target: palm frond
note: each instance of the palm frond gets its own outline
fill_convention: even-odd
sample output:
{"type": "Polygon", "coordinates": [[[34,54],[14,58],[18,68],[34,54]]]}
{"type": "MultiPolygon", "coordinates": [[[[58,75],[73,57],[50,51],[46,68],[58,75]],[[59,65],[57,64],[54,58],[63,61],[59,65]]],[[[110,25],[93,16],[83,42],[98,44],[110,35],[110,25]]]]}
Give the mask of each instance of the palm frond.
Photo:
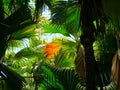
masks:
{"type": "Polygon", "coordinates": [[[28,57],[39,56],[37,57],[43,56],[43,57],[45,56],[41,53],[39,52],[41,51],[37,51],[33,49],[29,48],[24,48],[21,50],[17,53],[16,52],[15,58],[26,57],[26,58],[28,57]]]}
{"type": "Polygon", "coordinates": [[[15,12],[7,18],[2,22],[4,24],[0,24],[0,27],[1,31],[0,29],[1,36],[5,36],[13,33],[14,32],[15,32],[24,27],[31,24],[32,21],[31,20],[32,17],[31,16],[30,11],[27,7],[23,6],[20,8],[15,12]],[[27,22],[24,21],[28,20],[27,21],[27,22]],[[6,25],[8,26],[5,26],[6,25]]]}
{"type": "Polygon", "coordinates": [[[29,38],[33,36],[37,35],[37,31],[35,29],[35,25],[32,25],[28,26],[24,26],[26,27],[16,32],[11,35],[11,40],[21,40],[25,38],[29,38]]]}
{"type": "Polygon", "coordinates": [[[61,40],[62,46],[59,52],[55,57],[55,58],[54,62],[56,67],[63,68],[74,68],[74,62],[76,55],[76,43],[74,41],[68,40],[61,40]]]}
{"type": "Polygon", "coordinates": [[[82,80],[80,78],[73,69],[67,69],[57,68],[46,64],[40,63],[37,69],[34,74],[34,75],[36,82],[38,82],[40,86],[44,85],[44,89],[46,86],[46,89],[44,90],[57,90],[55,89],[60,90],[69,90],[67,89],[71,90],[75,90],[74,89],[76,90],[76,86],[79,82],[80,83],[82,84],[82,80]],[[51,82],[52,84],[52,85],[50,84],[51,82]],[[58,88],[53,88],[56,87],[58,88]],[[46,82],[47,80],[47,84],[46,82]],[[54,86],[55,85],[57,86],[54,86]]]}
{"type": "Polygon", "coordinates": [[[26,82],[24,78],[17,73],[10,69],[8,67],[1,63],[0,66],[0,75],[5,81],[7,85],[7,88],[10,90],[21,90],[23,85],[23,82],[26,82]]]}
{"type": "MultiPolygon", "coordinates": [[[[106,86],[110,84],[108,83],[112,82],[110,80],[111,70],[108,63],[102,63],[101,61],[97,61],[98,66],[99,70],[100,77],[98,77],[97,75],[96,80],[97,81],[97,80],[100,81],[99,79],[101,78],[101,83],[102,81],[103,86],[106,86]]],[[[97,83],[97,86],[100,86],[100,82],[97,82],[99,83],[95,82],[97,83]]]]}
{"type": "Polygon", "coordinates": [[[66,9],[68,10],[66,11],[68,15],[65,22],[64,23],[66,26],[66,28],[70,33],[71,34],[75,35],[72,33],[76,33],[75,34],[79,31],[79,27],[80,13],[80,8],[76,5],[77,6],[73,6],[66,9]]]}
{"type": "MultiPolygon", "coordinates": [[[[37,35],[37,30],[35,30],[35,26],[34,24],[30,25],[28,25],[30,26],[26,25],[22,28],[16,32],[12,33],[8,42],[8,49],[18,48],[19,47],[25,47],[24,41],[27,37],[27,40],[29,38],[37,35]]],[[[27,43],[26,42],[26,44],[27,44],[27,43]]]]}
{"type": "Polygon", "coordinates": [[[64,90],[62,86],[59,82],[59,80],[58,80],[50,69],[50,68],[45,65],[43,63],[39,64],[39,65],[35,72],[34,73],[34,78],[37,85],[36,88],[47,90],[64,90]]]}
{"type": "Polygon", "coordinates": [[[75,6],[77,4],[76,0],[74,1],[57,1],[55,5],[55,6],[52,11],[52,15],[51,18],[53,23],[59,24],[63,24],[65,22],[67,17],[69,17],[68,13],[67,12],[67,8],[72,7],[70,6],[75,6]]]}
{"type": "Polygon", "coordinates": [[[30,47],[35,49],[36,50],[41,48],[45,45],[42,45],[42,42],[40,37],[38,36],[39,37],[35,36],[36,37],[32,36],[34,37],[29,38],[29,45],[30,47]]]}
{"type": "Polygon", "coordinates": [[[73,69],[66,69],[58,68],[50,66],[51,69],[54,74],[56,75],[63,86],[64,88],[64,90],[69,90],[67,89],[71,90],[75,90],[74,89],[76,90],[76,85],[79,83],[83,84],[82,83],[82,80],[80,78],[73,69]]]}
{"type": "Polygon", "coordinates": [[[10,50],[14,50],[16,48],[20,47],[24,47],[24,41],[20,40],[22,41],[18,40],[10,40],[9,42],[8,40],[8,45],[7,50],[9,51],[10,50]]]}
{"type": "Polygon", "coordinates": [[[52,14],[51,19],[52,20],[51,24],[52,22],[51,26],[55,27],[51,30],[51,27],[48,28],[52,31],[55,30],[54,32],[62,33],[64,35],[69,36],[70,34],[74,36],[76,38],[77,38],[81,35],[81,31],[79,27],[80,13],[80,8],[77,2],[78,1],[58,1],[57,4],[56,3],[53,9],[53,13],[51,10],[52,14]],[[64,30],[61,30],[62,29],[64,30]]]}
{"type": "Polygon", "coordinates": [[[62,34],[66,36],[69,36],[69,34],[65,28],[64,26],[60,25],[53,24],[47,23],[49,24],[44,24],[42,27],[45,33],[58,33],[62,34]]]}

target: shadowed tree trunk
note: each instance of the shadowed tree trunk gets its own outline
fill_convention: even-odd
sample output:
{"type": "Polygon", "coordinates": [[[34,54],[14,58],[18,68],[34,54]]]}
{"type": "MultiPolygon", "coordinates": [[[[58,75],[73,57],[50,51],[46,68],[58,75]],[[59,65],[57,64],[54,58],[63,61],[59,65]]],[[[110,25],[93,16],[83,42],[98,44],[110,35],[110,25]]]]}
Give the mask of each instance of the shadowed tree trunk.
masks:
{"type": "Polygon", "coordinates": [[[83,35],[81,37],[81,42],[83,45],[85,49],[85,55],[86,71],[86,89],[89,90],[96,90],[95,79],[95,70],[96,72],[95,67],[95,60],[93,48],[93,42],[95,41],[94,36],[95,28],[93,23],[93,19],[92,8],[91,9],[92,4],[90,3],[94,3],[90,0],[83,0],[83,3],[81,11],[81,20],[83,32],[83,35]]]}
{"type": "Polygon", "coordinates": [[[95,83],[95,70],[96,72],[95,67],[95,60],[94,56],[93,45],[92,47],[93,42],[91,37],[84,37],[84,33],[82,39],[81,37],[81,42],[83,45],[85,49],[85,55],[86,69],[86,86],[87,90],[96,90],[95,87],[96,86],[95,83]]]}
{"type": "MultiPolygon", "coordinates": [[[[104,34],[105,30],[105,22],[107,19],[104,13],[104,9],[103,11],[101,0],[82,0],[81,13],[81,22],[83,33],[81,37],[80,36],[81,40],[82,45],[83,44],[85,51],[85,58],[86,74],[86,89],[89,90],[96,90],[96,87],[95,78],[97,74],[98,78],[100,78],[99,72],[96,61],[94,55],[93,44],[95,40],[95,35],[98,35],[100,32],[100,34],[104,34]],[[95,21],[96,22],[96,26],[92,23],[95,21]]],[[[103,90],[103,86],[101,82],[101,78],[100,80],[100,86],[101,88],[99,89],[103,90]]]]}

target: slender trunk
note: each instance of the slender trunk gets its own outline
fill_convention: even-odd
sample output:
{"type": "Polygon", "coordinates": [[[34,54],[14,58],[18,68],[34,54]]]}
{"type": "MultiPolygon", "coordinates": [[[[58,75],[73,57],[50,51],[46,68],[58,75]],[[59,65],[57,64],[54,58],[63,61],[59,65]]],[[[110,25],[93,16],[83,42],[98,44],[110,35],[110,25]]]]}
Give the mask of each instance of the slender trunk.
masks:
{"type": "Polygon", "coordinates": [[[100,76],[97,64],[95,60],[93,46],[93,42],[94,44],[95,39],[94,35],[96,34],[97,35],[100,33],[104,34],[105,28],[105,22],[103,21],[107,21],[107,18],[104,13],[104,9],[103,11],[101,0],[78,0],[79,3],[81,3],[81,18],[80,23],[82,26],[83,33],[81,37],[81,42],[83,45],[85,49],[85,56],[86,72],[86,86],[87,90],[96,90],[95,77],[96,74],[99,79],[100,83],[100,90],[103,90],[103,86],[102,81],[100,77],[100,76]],[[97,27],[96,29],[93,23],[95,20],[96,22],[96,27],[97,27]],[[100,20],[100,23],[98,23],[98,20],[100,20]]]}
{"type": "Polygon", "coordinates": [[[93,53],[95,53],[93,51],[93,47],[92,46],[89,46],[85,47],[85,55],[86,69],[86,81],[87,79],[86,86],[87,90],[95,90],[95,85],[96,87],[95,82],[95,61],[93,53]]]}
{"type": "Polygon", "coordinates": [[[85,59],[86,73],[86,90],[96,90],[95,79],[95,70],[96,72],[95,63],[95,57],[94,57],[93,44],[92,46],[93,42],[91,38],[92,37],[87,37],[85,38],[81,38],[81,41],[85,49],[85,59]]]}
{"type": "Polygon", "coordinates": [[[93,1],[89,0],[84,0],[83,3],[81,11],[81,24],[82,22],[83,35],[81,37],[81,43],[83,44],[85,51],[85,57],[86,73],[86,90],[96,90],[95,79],[95,60],[93,48],[93,42],[95,41],[94,36],[95,28],[93,23],[93,19],[92,6],[93,1]]]}

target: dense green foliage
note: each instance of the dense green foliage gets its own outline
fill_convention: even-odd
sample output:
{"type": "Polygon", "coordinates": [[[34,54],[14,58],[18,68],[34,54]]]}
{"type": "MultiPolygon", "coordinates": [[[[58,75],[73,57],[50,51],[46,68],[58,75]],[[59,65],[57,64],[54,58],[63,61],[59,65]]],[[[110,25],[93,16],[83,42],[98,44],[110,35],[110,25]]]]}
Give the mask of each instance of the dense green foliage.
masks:
{"type": "MultiPolygon", "coordinates": [[[[110,80],[112,61],[113,56],[119,47],[119,21],[119,15],[118,11],[119,5],[116,3],[112,4],[112,0],[108,4],[107,0],[98,2],[91,0],[91,4],[88,0],[83,1],[75,0],[31,0],[0,0],[0,44],[0,81],[0,90],[16,90],[21,90],[23,87],[23,90],[74,90],[72,89],[78,90],[82,90],[89,87],[90,81],[87,80],[91,77],[95,78],[95,87],[99,88],[103,87],[109,89],[113,89],[114,85],[110,80]],[[98,70],[93,68],[94,73],[85,76],[91,76],[86,79],[87,84],[83,78],[79,76],[78,72],[76,72],[76,65],[75,60],[77,56],[79,60],[76,62],[79,63],[82,61],[80,60],[85,60],[86,65],[87,65],[85,73],[91,73],[88,68],[93,69],[89,66],[91,62],[98,70]],[[53,52],[52,57],[48,58],[45,51],[48,43],[54,46],[54,44],[59,44],[59,48],[58,48],[50,46],[47,53],[51,55],[53,52]],[[48,9],[51,15],[49,19],[43,16],[43,12],[48,9]],[[81,52],[78,51],[82,47],[85,57],[80,57],[81,52]],[[47,39],[51,39],[49,37],[55,34],[57,35],[48,42],[47,39]],[[92,58],[95,59],[95,63],[92,63],[92,58]],[[90,63],[85,59],[91,59],[90,63]],[[95,51],[91,52],[92,48],[95,51]],[[110,9],[107,8],[111,5],[110,9]],[[62,37],[56,37],[60,35],[62,37]],[[10,85],[14,83],[16,85],[10,85]],[[88,48],[88,50],[85,49],[88,48]],[[93,77],[91,75],[93,74],[93,77]]],[[[80,70],[85,70],[84,67],[80,70]]]]}

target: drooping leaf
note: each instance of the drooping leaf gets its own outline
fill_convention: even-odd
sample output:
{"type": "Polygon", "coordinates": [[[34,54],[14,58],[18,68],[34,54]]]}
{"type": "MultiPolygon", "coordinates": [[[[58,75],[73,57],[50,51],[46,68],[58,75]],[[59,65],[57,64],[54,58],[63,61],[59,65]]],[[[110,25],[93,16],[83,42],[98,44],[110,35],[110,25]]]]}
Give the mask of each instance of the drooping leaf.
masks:
{"type": "Polygon", "coordinates": [[[29,37],[37,35],[37,31],[35,29],[35,25],[29,25],[31,26],[27,26],[21,30],[18,31],[12,34],[11,39],[16,40],[21,40],[25,38],[31,38],[29,37]]]}
{"type": "Polygon", "coordinates": [[[22,29],[26,27],[28,25],[33,24],[31,20],[32,17],[31,16],[30,11],[27,7],[23,6],[20,8],[15,12],[8,17],[2,22],[4,24],[0,24],[0,27],[1,31],[0,29],[1,37],[6,37],[4,36],[9,35],[17,31],[22,28],[22,29]]]}
{"type": "Polygon", "coordinates": [[[33,49],[29,48],[25,48],[21,50],[17,53],[16,53],[15,57],[17,58],[24,57],[29,57],[41,55],[42,53],[40,55],[40,52],[37,52],[33,49]]]}

